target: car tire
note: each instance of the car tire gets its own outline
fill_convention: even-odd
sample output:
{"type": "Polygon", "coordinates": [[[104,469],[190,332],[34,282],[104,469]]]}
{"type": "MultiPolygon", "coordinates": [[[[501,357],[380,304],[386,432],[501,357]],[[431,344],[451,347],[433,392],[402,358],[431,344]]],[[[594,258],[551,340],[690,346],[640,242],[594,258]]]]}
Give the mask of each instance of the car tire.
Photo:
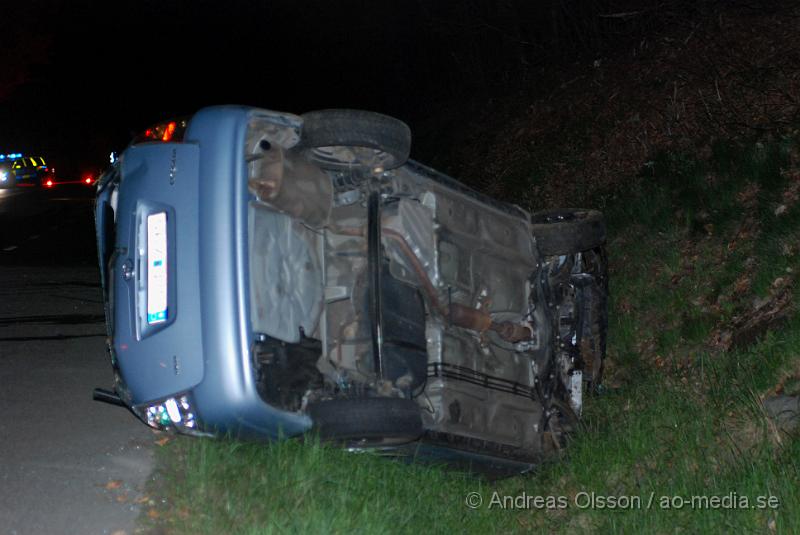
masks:
{"type": "Polygon", "coordinates": [[[574,208],[543,211],[534,213],[531,218],[533,235],[536,240],[539,251],[545,256],[571,254],[589,250],[604,244],[606,240],[606,229],[604,217],[600,211],[574,208]]]}
{"type": "Polygon", "coordinates": [[[413,400],[400,398],[374,397],[368,398],[341,398],[310,404],[307,411],[313,422],[313,428],[322,440],[358,444],[374,445],[410,442],[417,439],[423,432],[421,415],[419,407],[413,400]]]}
{"type": "Polygon", "coordinates": [[[309,112],[302,115],[303,122],[301,139],[299,147],[308,160],[324,169],[339,170],[351,169],[369,171],[377,171],[399,167],[406,162],[410,154],[411,138],[410,128],[402,121],[382,114],[360,110],[338,109],[330,109],[309,112]]]}

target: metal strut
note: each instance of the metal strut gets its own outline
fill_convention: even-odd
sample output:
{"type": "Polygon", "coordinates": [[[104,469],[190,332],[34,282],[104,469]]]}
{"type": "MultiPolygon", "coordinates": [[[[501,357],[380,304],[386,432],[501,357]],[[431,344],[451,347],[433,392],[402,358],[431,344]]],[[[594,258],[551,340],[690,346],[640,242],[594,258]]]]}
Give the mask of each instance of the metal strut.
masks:
{"type": "Polygon", "coordinates": [[[375,372],[379,381],[383,379],[384,373],[382,345],[383,341],[382,328],[381,277],[382,258],[381,241],[380,194],[377,190],[368,195],[367,210],[367,252],[369,283],[368,293],[371,333],[375,372]]]}

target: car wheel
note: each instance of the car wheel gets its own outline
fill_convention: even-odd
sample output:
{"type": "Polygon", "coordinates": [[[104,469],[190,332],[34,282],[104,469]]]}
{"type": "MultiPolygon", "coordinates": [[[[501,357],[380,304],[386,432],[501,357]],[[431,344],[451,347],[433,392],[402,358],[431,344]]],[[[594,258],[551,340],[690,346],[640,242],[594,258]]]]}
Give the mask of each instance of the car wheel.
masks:
{"type": "Polygon", "coordinates": [[[411,136],[409,127],[402,121],[382,114],[360,110],[330,109],[309,112],[302,115],[303,122],[300,149],[311,162],[325,169],[338,170],[350,169],[379,171],[399,167],[406,162],[410,154],[411,136]]]}
{"type": "Polygon", "coordinates": [[[399,398],[373,397],[371,398],[346,398],[324,401],[310,404],[307,411],[313,422],[313,428],[323,440],[347,443],[351,445],[383,445],[404,443],[416,440],[423,432],[419,406],[412,400],[399,398]]]}
{"type": "Polygon", "coordinates": [[[589,250],[604,244],[606,239],[606,230],[604,218],[601,212],[595,210],[577,209],[558,209],[534,213],[531,218],[533,234],[540,252],[546,256],[571,254],[589,250]]]}

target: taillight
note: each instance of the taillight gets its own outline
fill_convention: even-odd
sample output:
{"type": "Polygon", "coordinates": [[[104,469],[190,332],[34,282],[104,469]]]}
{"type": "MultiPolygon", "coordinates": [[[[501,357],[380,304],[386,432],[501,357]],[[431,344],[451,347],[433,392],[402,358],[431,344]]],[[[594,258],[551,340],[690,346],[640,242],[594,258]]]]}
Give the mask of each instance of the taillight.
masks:
{"type": "Polygon", "coordinates": [[[159,124],[147,129],[140,135],[134,139],[134,143],[140,143],[149,141],[172,142],[178,142],[182,141],[185,130],[187,126],[187,119],[180,119],[159,124]]]}
{"type": "Polygon", "coordinates": [[[167,123],[162,136],[162,141],[167,142],[171,140],[175,132],[177,126],[176,122],[172,121],[172,122],[167,123]]]}
{"type": "Polygon", "coordinates": [[[49,180],[46,180],[44,184],[45,186],[46,187],[51,188],[54,186],[54,182],[52,180],[48,179],[49,180]]]}

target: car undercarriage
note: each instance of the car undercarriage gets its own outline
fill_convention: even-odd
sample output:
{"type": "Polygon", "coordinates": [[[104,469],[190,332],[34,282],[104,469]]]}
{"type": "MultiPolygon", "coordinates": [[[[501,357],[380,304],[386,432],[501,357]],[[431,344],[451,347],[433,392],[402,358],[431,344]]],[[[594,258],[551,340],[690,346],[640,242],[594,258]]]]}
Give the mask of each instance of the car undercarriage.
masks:
{"type": "Polygon", "coordinates": [[[607,285],[604,226],[601,214],[588,210],[556,210],[532,215],[520,208],[490,199],[421,164],[407,159],[411,138],[404,123],[377,114],[348,110],[326,110],[305,115],[301,140],[274,119],[250,122],[246,144],[249,189],[255,198],[248,205],[248,234],[253,373],[263,400],[284,410],[309,414],[321,436],[357,447],[422,442],[534,463],[561,446],[580,415],[584,395],[600,383],[605,348],[607,285]]]}

